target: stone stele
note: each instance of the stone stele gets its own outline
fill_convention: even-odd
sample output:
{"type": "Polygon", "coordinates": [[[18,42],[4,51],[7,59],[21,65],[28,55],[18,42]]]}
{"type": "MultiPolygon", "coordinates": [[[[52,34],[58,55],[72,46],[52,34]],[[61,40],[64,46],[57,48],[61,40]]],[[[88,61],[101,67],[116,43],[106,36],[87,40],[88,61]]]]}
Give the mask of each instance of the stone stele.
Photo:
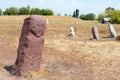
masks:
{"type": "Polygon", "coordinates": [[[94,39],[99,40],[99,35],[97,27],[93,26],[95,27],[92,27],[92,31],[93,37],[94,39]]]}
{"type": "Polygon", "coordinates": [[[116,38],[117,36],[117,34],[113,26],[109,23],[108,24],[109,29],[111,36],[111,37],[116,38]]]}
{"type": "Polygon", "coordinates": [[[70,32],[71,36],[75,37],[75,35],[74,28],[72,27],[70,27],[70,32]]]}
{"type": "Polygon", "coordinates": [[[40,69],[41,60],[42,52],[44,44],[44,34],[46,27],[46,22],[41,16],[35,15],[31,15],[31,16],[25,19],[24,22],[22,29],[21,34],[19,41],[19,46],[17,52],[17,58],[15,64],[13,66],[13,71],[12,69],[13,74],[19,76],[23,76],[30,72],[31,71],[38,71],[36,70],[40,69]]]}

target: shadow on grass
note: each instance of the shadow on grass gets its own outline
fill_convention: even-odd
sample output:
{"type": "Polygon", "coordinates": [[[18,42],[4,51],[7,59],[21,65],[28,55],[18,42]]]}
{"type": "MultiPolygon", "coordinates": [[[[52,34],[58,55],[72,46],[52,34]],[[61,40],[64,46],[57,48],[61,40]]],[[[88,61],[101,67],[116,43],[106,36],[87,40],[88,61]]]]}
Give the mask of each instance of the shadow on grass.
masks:
{"type": "Polygon", "coordinates": [[[5,69],[10,73],[12,74],[12,70],[13,70],[12,66],[5,66],[4,69],[5,69]]]}
{"type": "Polygon", "coordinates": [[[113,38],[110,36],[104,36],[106,37],[101,37],[104,38],[113,38]]]}
{"type": "MultiPolygon", "coordinates": [[[[103,37],[99,37],[100,39],[104,38],[102,39],[112,39],[114,37],[109,36],[105,36],[103,37]]],[[[97,39],[91,38],[88,40],[95,40],[97,39]]]]}

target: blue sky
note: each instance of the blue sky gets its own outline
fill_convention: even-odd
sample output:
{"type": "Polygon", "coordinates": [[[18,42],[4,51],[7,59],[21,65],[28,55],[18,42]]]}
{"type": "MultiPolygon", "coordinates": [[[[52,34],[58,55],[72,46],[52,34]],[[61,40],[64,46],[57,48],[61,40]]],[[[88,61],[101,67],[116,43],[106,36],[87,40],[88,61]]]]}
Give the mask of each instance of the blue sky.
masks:
{"type": "Polygon", "coordinates": [[[31,9],[32,7],[36,7],[42,9],[44,8],[45,10],[46,8],[51,9],[53,10],[55,14],[57,13],[61,13],[63,16],[65,13],[69,14],[73,14],[73,13],[75,9],[79,9],[80,13],[81,14],[94,13],[96,14],[101,13],[108,7],[112,7],[116,9],[120,9],[120,0],[0,0],[0,7],[3,11],[4,10],[9,7],[13,6],[15,7],[19,7],[17,8],[25,6],[30,5],[31,9]]]}

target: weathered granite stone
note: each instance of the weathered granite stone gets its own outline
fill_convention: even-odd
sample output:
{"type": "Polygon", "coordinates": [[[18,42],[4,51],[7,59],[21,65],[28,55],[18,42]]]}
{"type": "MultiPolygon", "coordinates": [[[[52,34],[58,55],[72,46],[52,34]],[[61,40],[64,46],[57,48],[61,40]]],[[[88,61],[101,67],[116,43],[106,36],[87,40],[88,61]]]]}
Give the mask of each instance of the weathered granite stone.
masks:
{"type": "Polygon", "coordinates": [[[75,34],[74,29],[73,27],[70,27],[70,31],[69,36],[73,36],[74,38],[75,34]]]}
{"type": "Polygon", "coordinates": [[[97,27],[92,27],[92,31],[93,37],[94,39],[99,40],[99,35],[97,27]]]}
{"type": "Polygon", "coordinates": [[[116,38],[117,41],[120,41],[120,36],[119,34],[116,38]]]}
{"type": "Polygon", "coordinates": [[[19,42],[19,46],[17,52],[17,58],[15,64],[13,66],[13,74],[20,76],[22,76],[26,74],[30,71],[35,71],[39,69],[40,69],[41,60],[43,45],[44,47],[44,36],[43,36],[45,31],[46,25],[46,21],[41,17],[37,15],[33,15],[29,17],[24,20],[24,23],[22,29],[20,38],[19,42]]]}
{"type": "Polygon", "coordinates": [[[46,24],[49,24],[48,17],[46,20],[46,24]]]}
{"type": "Polygon", "coordinates": [[[117,36],[117,34],[113,26],[109,23],[108,24],[109,29],[111,36],[111,37],[116,38],[117,36]]]}

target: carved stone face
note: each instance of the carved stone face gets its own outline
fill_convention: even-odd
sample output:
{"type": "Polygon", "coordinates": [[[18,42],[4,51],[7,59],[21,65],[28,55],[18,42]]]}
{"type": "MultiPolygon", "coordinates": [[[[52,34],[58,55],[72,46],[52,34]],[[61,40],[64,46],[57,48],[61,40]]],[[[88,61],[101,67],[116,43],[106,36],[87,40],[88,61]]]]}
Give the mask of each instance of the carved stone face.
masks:
{"type": "Polygon", "coordinates": [[[33,15],[25,19],[24,23],[22,28],[21,35],[19,42],[19,46],[17,52],[17,58],[15,63],[13,67],[13,74],[20,76],[22,76],[26,74],[31,71],[35,71],[40,69],[41,60],[43,47],[44,47],[44,35],[43,35],[45,31],[46,26],[46,22],[42,17],[35,15],[33,15]]]}
{"type": "Polygon", "coordinates": [[[45,28],[46,24],[46,22],[43,18],[39,16],[39,18],[37,15],[33,15],[31,16],[26,19],[25,18],[24,25],[24,26],[28,26],[25,28],[28,28],[28,32],[29,31],[34,35],[37,37],[39,37],[44,34],[46,26],[45,28]]]}
{"type": "Polygon", "coordinates": [[[45,27],[43,26],[45,25],[40,24],[34,24],[36,25],[32,26],[31,31],[36,37],[38,37],[44,34],[45,27]]]}

